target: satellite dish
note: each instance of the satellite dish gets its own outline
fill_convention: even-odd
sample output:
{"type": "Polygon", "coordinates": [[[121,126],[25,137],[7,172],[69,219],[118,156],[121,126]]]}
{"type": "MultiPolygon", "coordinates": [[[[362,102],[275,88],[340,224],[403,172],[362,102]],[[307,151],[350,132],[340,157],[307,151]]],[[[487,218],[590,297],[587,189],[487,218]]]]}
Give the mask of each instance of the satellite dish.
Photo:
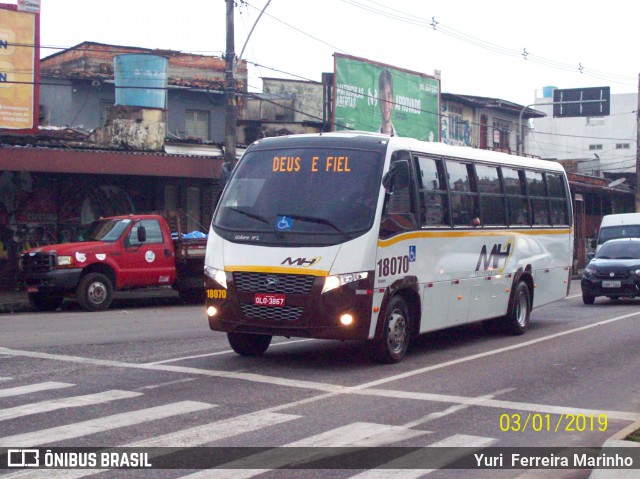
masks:
{"type": "Polygon", "coordinates": [[[606,186],[609,187],[614,187],[619,185],[625,182],[626,180],[626,178],[620,178],[618,179],[613,181],[606,186]]]}

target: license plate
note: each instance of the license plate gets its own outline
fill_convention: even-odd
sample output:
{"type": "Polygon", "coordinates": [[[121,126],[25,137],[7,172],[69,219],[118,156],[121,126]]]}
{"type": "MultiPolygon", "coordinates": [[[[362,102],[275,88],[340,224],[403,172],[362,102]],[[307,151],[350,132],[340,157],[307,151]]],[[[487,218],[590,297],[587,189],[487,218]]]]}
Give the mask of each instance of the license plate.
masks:
{"type": "Polygon", "coordinates": [[[31,286],[27,287],[27,292],[30,293],[37,293],[38,291],[38,287],[36,286],[31,286]]]}
{"type": "Polygon", "coordinates": [[[602,283],[602,287],[605,288],[620,288],[621,286],[621,281],[603,281],[602,283]]]}
{"type": "Polygon", "coordinates": [[[285,304],[285,294],[276,294],[256,293],[254,297],[254,305],[265,306],[283,307],[285,304]]]}

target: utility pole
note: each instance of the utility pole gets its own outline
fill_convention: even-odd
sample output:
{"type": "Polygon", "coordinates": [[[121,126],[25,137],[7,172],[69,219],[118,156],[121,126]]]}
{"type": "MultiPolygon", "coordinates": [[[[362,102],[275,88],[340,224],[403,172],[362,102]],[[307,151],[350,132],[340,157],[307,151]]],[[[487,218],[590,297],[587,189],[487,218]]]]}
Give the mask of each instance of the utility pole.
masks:
{"type": "Polygon", "coordinates": [[[635,205],[635,211],[640,213],[640,73],[638,79],[638,94],[636,116],[636,126],[637,130],[636,135],[636,182],[635,205]]]}
{"type": "Polygon", "coordinates": [[[234,27],[234,6],[235,0],[225,0],[226,4],[226,43],[225,66],[225,91],[226,103],[225,126],[225,162],[230,171],[235,167],[236,161],[237,125],[237,110],[236,85],[234,72],[235,62],[234,27]]]}

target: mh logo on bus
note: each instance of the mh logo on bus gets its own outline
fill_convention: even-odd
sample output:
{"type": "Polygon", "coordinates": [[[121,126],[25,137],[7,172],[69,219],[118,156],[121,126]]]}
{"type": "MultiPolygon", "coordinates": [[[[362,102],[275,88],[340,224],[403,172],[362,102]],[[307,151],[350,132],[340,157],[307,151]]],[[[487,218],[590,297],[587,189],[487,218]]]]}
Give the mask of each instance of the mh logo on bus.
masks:
{"type": "Polygon", "coordinates": [[[475,271],[480,271],[481,265],[484,271],[493,270],[498,270],[499,273],[502,273],[507,264],[512,252],[513,239],[509,239],[505,244],[503,249],[501,242],[493,245],[490,253],[487,253],[488,250],[487,245],[483,245],[481,249],[475,271]],[[505,260],[501,268],[499,264],[500,260],[505,260]]]}
{"type": "Polygon", "coordinates": [[[292,259],[291,257],[287,257],[280,265],[285,265],[305,267],[309,267],[321,261],[321,257],[316,257],[308,259],[306,258],[300,258],[292,259]]]}

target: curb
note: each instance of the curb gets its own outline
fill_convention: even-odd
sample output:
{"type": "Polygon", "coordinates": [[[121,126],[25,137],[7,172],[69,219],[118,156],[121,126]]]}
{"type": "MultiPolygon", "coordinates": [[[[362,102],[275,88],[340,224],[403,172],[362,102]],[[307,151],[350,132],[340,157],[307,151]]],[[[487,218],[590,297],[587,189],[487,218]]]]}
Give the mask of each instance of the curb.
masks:
{"type": "MultiPolygon", "coordinates": [[[[629,434],[639,429],[640,429],[640,420],[639,420],[614,434],[603,443],[603,447],[613,447],[617,448],[622,447],[640,448],[640,442],[624,440],[629,434]]],[[[638,469],[594,469],[590,474],[589,479],[638,479],[638,469]]]]}

